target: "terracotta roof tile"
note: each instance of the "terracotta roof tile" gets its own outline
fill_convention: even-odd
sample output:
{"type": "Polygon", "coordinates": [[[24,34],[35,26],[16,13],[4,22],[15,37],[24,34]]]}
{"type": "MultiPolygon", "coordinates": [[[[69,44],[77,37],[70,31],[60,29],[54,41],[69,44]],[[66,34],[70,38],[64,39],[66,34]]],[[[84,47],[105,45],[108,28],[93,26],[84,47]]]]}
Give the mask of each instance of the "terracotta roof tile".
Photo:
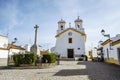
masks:
{"type": "Polygon", "coordinates": [[[19,46],[12,44],[10,44],[9,42],[8,47],[15,49],[26,50],[20,46],[19,46]]]}

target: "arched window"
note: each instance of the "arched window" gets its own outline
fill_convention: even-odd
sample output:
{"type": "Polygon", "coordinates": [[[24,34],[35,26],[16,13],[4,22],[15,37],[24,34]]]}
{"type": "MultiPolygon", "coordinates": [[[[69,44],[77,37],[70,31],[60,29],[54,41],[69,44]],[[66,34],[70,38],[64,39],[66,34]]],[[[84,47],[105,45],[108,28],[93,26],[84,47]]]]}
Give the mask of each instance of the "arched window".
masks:
{"type": "Polygon", "coordinates": [[[77,27],[80,28],[80,25],[78,23],[77,27]]]}
{"type": "Polygon", "coordinates": [[[63,26],[61,26],[61,30],[63,30],[63,26]]]}

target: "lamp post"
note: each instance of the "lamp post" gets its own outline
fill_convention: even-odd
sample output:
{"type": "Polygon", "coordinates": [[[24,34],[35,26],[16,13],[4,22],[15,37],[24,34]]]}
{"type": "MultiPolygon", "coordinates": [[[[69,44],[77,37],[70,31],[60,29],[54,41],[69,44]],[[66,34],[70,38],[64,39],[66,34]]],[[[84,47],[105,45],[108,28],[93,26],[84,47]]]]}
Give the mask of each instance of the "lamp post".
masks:
{"type": "MultiPolygon", "coordinates": [[[[10,49],[13,47],[11,46],[12,45],[8,46],[8,57],[7,62],[7,66],[9,66],[9,57],[10,49]]],[[[14,42],[13,40],[12,42],[11,45],[12,44],[16,43],[17,39],[18,38],[14,38],[14,42]]]]}
{"type": "Polygon", "coordinates": [[[105,34],[105,30],[103,29],[102,28],[101,33],[104,37],[108,37],[110,40],[110,34],[105,34]]]}
{"type": "MultiPolygon", "coordinates": [[[[111,42],[112,40],[110,38],[110,34],[105,34],[105,30],[103,29],[102,28],[101,33],[104,37],[108,37],[109,41],[110,39],[109,44],[109,50],[112,50],[111,46],[111,42]]],[[[108,57],[107,55],[108,59],[109,59],[109,52],[107,48],[107,53],[108,57]]]]}

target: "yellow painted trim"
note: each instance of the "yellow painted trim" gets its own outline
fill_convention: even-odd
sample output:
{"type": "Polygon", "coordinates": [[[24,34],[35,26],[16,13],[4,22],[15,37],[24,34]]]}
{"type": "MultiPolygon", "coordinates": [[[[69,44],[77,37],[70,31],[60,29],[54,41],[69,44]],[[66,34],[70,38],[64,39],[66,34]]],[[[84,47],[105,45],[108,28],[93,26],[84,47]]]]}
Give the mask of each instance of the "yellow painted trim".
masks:
{"type": "Polygon", "coordinates": [[[114,60],[114,62],[115,64],[119,64],[118,60],[114,60]]]}
{"type": "Polygon", "coordinates": [[[112,46],[119,44],[120,44],[120,39],[112,43],[112,46]]]}
{"type": "Polygon", "coordinates": [[[105,58],[104,61],[110,63],[119,64],[118,60],[115,59],[111,57],[112,58],[107,59],[109,58],[105,58]]]}
{"type": "Polygon", "coordinates": [[[6,48],[1,48],[0,46],[0,50],[9,50],[6,48]]]}
{"type": "Polygon", "coordinates": [[[108,39],[105,41],[100,45],[104,45],[103,46],[107,44],[112,40],[108,39]]]}
{"type": "Polygon", "coordinates": [[[82,35],[82,37],[83,35],[86,42],[86,34],[83,33],[75,29],[71,28],[68,28],[66,29],[60,33],[55,36],[56,37],[58,37],[62,34],[69,30],[75,31],[76,32],[82,35]]]}

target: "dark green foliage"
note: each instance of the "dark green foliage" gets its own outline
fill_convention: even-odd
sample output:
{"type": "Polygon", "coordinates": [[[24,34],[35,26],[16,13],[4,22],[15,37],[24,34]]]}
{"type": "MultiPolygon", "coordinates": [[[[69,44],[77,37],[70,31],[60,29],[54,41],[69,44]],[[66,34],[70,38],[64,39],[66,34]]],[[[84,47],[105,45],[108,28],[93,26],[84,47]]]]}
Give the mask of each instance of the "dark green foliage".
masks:
{"type": "Polygon", "coordinates": [[[27,53],[23,54],[19,53],[20,54],[15,54],[14,53],[13,58],[15,65],[15,66],[19,66],[21,64],[34,64],[36,60],[36,54],[34,53],[27,53]]]}
{"type": "Polygon", "coordinates": [[[21,62],[20,61],[20,56],[21,58],[20,54],[14,54],[13,57],[13,61],[14,59],[15,66],[19,66],[21,62]]]}
{"type": "Polygon", "coordinates": [[[24,62],[23,59],[24,61],[24,55],[22,54],[14,54],[13,57],[14,62],[16,66],[18,66],[24,62]]]}
{"type": "Polygon", "coordinates": [[[42,62],[45,63],[55,63],[56,61],[56,54],[52,53],[46,53],[48,54],[43,54],[42,62]]]}
{"type": "Polygon", "coordinates": [[[35,62],[36,58],[36,54],[34,53],[26,53],[28,54],[24,54],[24,64],[33,64],[35,62]]]}

